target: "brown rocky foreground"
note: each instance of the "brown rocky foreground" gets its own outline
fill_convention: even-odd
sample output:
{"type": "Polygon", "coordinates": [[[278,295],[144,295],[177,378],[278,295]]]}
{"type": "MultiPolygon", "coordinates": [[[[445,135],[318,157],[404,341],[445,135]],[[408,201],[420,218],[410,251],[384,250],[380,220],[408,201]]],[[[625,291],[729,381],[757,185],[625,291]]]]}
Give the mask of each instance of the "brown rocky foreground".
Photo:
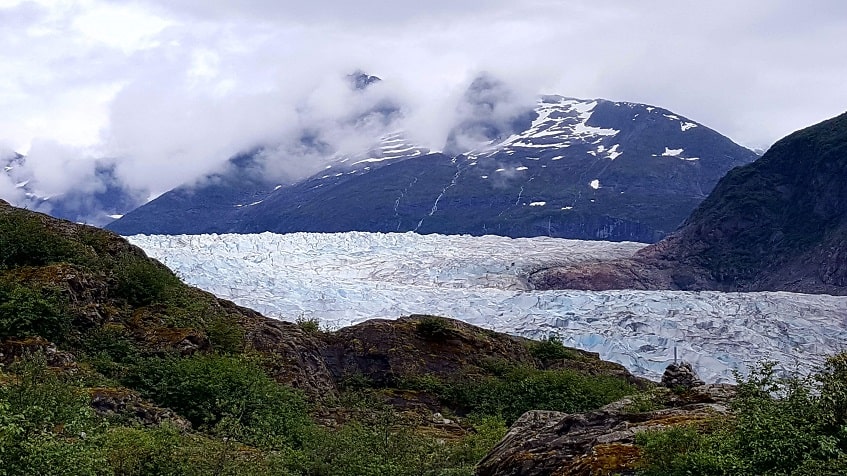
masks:
{"type": "Polygon", "coordinates": [[[640,432],[663,429],[680,425],[706,426],[710,421],[729,414],[728,404],[735,394],[734,386],[723,384],[703,385],[690,370],[673,365],[666,374],[666,383],[673,381],[673,388],[658,387],[647,397],[628,397],[591,412],[574,414],[546,411],[531,411],[524,414],[510,429],[508,433],[477,467],[476,476],[579,476],[634,475],[640,464],[641,454],[634,437],[640,432]],[[684,384],[699,384],[686,390],[684,384]]]}

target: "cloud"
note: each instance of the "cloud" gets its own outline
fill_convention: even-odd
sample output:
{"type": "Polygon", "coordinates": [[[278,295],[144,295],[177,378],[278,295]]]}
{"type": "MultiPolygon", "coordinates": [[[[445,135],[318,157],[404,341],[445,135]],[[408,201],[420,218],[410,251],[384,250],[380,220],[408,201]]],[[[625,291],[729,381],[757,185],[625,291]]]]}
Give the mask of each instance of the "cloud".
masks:
{"type": "Polygon", "coordinates": [[[18,183],[12,173],[12,161],[15,159],[16,155],[12,148],[0,142],[0,198],[13,203],[18,203],[25,198],[24,192],[16,185],[18,183]]]}
{"type": "Polygon", "coordinates": [[[54,141],[46,140],[36,140],[32,145],[20,174],[30,181],[30,186],[35,194],[41,197],[47,197],[64,194],[73,191],[84,193],[95,193],[104,189],[104,184],[94,175],[99,159],[88,155],[84,150],[64,145],[54,141]]]}
{"type": "MultiPolygon", "coordinates": [[[[263,172],[284,180],[319,170],[327,156],[299,145],[304,133],[319,139],[329,151],[345,153],[367,148],[378,135],[392,129],[404,129],[412,140],[434,149],[442,148],[455,125],[468,119],[469,110],[462,105],[466,88],[482,70],[506,83],[508,92],[488,119],[501,124],[541,93],[642,102],[664,107],[709,126],[750,147],[765,147],[789,132],[842,112],[847,102],[847,64],[839,60],[847,55],[842,37],[847,17],[847,2],[823,0],[812,9],[787,0],[676,2],[665,0],[592,2],[551,0],[456,2],[401,2],[381,0],[307,2],[271,0],[193,0],[59,1],[35,0],[0,2],[0,108],[0,140],[29,155],[31,177],[46,194],[78,187],[94,191],[99,187],[91,172],[100,164],[114,165],[114,175],[130,187],[154,195],[223,168],[232,155],[264,145],[263,172]],[[357,95],[344,84],[344,75],[360,68],[386,80],[357,95]],[[400,110],[388,120],[358,123],[350,118],[389,102],[400,110]]],[[[0,190],[4,197],[14,193],[7,182],[0,190]]]]}

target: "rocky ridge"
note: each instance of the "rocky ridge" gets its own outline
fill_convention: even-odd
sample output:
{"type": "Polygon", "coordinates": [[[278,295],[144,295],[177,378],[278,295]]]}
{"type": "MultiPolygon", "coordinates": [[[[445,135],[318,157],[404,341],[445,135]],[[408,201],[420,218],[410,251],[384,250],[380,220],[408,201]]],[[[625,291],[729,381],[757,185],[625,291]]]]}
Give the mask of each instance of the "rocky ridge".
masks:
{"type": "Polygon", "coordinates": [[[733,385],[721,384],[704,385],[686,363],[670,365],[663,380],[663,386],[653,390],[649,398],[625,398],[591,412],[571,414],[547,411],[529,411],[514,423],[507,434],[479,464],[475,474],[481,476],[571,476],[634,475],[641,466],[641,452],[634,439],[641,432],[661,430],[677,426],[693,426],[706,427],[711,421],[731,415],[729,404],[736,394],[733,385]]]}
{"type": "Polygon", "coordinates": [[[847,183],[843,179],[847,173],[847,113],[794,133],[776,143],[757,161],[729,172],[679,230],[663,240],[636,253],[633,257],[589,267],[579,266],[539,270],[529,279],[537,289],[665,289],[669,290],[784,291],[847,295],[847,183]]]}

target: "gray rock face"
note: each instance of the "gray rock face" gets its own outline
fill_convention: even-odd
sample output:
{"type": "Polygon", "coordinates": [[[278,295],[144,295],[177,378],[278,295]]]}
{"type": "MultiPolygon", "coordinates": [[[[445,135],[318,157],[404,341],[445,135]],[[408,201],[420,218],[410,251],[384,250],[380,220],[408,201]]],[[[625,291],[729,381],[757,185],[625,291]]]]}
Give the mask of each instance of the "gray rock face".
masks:
{"type": "Polygon", "coordinates": [[[656,388],[652,400],[661,401],[669,408],[644,412],[638,412],[638,403],[631,398],[622,399],[593,412],[574,414],[545,411],[529,411],[517,420],[508,433],[479,464],[476,471],[476,476],[558,476],[633,475],[638,467],[640,451],[634,443],[636,434],[643,431],[656,430],[678,425],[696,425],[728,413],[728,403],[735,393],[731,385],[701,385],[678,395],[665,388],[656,388]]]}
{"type": "MultiPolygon", "coordinates": [[[[320,400],[336,397],[338,392],[334,379],[321,354],[321,342],[293,323],[271,320],[245,308],[239,308],[245,315],[241,320],[241,324],[245,329],[245,339],[250,349],[271,357],[266,365],[276,380],[293,386],[302,390],[312,398],[320,400]]],[[[226,305],[236,306],[227,302],[226,305]]]]}

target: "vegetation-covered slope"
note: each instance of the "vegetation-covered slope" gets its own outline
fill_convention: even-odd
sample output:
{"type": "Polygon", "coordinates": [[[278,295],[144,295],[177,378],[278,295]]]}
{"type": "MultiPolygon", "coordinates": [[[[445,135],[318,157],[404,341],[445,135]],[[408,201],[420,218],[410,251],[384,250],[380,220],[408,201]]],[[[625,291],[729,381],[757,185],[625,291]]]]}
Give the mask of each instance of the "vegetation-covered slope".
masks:
{"type": "Polygon", "coordinates": [[[278,474],[335,475],[467,474],[522,412],[537,408],[571,412],[593,409],[634,391],[639,383],[621,367],[552,341],[531,342],[433,316],[414,316],[394,321],[372,321],[331,333],[320,330],[316,322],[289,323],[272,320],[184,284],[166,268],[110,232],[11,207],[0,200],[0,474],[278,474]]]}

